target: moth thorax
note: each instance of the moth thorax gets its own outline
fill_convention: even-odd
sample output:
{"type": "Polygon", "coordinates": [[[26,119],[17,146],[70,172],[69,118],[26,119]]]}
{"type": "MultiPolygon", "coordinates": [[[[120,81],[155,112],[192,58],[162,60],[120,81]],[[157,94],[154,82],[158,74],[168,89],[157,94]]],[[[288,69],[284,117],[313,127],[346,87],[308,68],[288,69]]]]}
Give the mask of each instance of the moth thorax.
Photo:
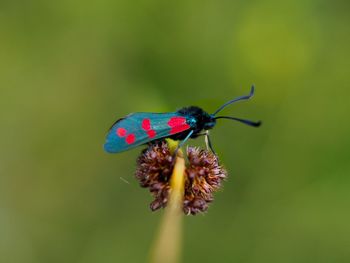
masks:
{"type": "Polygon", "coordinates": [[[196,127],[197,125],[197,119],[195,117],[191,116],[192,117],[188,117],[186,122],[192,127],[196,127]]]}

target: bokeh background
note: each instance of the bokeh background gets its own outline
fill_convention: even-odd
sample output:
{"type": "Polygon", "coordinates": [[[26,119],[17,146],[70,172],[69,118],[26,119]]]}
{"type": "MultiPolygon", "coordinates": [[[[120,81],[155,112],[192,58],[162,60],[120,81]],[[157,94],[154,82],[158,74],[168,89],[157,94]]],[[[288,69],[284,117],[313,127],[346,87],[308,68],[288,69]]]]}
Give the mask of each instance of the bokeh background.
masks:
{"type": "MultiPolygon", "coordinates": [[[[184,227],[183,262],[328,262],[350,262],[350,183],[349,64],[350,30],[349,1],[340,0],[280,1],[164,1],[157,0],[109,1],[64,1],[1,1],[0,6],[0,241],[0,263],[90,262],[145,262],[163,212],[151,213],[148,207],[151,197],[147,190],[140,188],[134,176],[136,158],[142,147],[118,155],[109,155],[102,150],[106,131],[115,120],[131,112],[143,111],[158,112],[173,111],[183,106],[198,105],[210,112],[229,99],[248,93],[252,83],[256,84],[256,95],[251,101],[238,103],[225,110],[226,115],[264,120],[259,130],[223,119],[211,133],[214,145],[230,175],[206,214],[185,218],[184,227]]],[[[191,145],[204,145],[203,139],[189,141],[191,145]]]]}

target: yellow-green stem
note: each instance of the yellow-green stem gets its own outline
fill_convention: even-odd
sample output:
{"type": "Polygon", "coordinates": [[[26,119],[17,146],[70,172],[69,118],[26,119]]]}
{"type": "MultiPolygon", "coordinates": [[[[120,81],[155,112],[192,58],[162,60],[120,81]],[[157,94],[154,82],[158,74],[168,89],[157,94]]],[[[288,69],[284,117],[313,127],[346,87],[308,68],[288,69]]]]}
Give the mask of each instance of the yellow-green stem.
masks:
{"type": "MultiPolygon", "coordinates": [[[[181,149],[180,149],[177,154],[173,171],[170,181],[170,186],[169,199],[160,226],[158,234],[156,237],[154,245],[151,252],[151,263],[176,263],[180,261],[182,234],[182,218],[183,214],[182,211],[184,191],[184,185],[185,161],[181,149]]],[[[174,147],[174,145],[169,145],[170,149],[174,147]]]]}

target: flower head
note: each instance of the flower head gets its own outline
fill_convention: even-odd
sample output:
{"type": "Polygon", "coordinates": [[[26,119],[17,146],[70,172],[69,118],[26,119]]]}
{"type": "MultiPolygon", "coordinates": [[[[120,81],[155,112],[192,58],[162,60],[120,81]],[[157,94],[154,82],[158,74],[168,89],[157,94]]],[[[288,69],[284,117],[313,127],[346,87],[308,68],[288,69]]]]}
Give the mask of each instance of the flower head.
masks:
{"type": "MultiPolygon", "coordinates": [[[[226,170],[218,163],[218,159],[212,152],[195,147],[188,147],[186,153],[188,161],[185,171],[185,186],[183,202],[183,210],[185,214],[195,214],[206,211],[209,203],[213,201],[213,193],[219,189],[222,181],[226,178],[227,174],[226,170]]],[[[173,154],[165,141],[161,141],[151,145],[141,153],[137,161],[137,166],[136,175],[142,187],[147,187],[155,198],[150,207],[152,211],[156,210],[167,205],[170,188],[170,179],[174,165],[173,158],[173,154]]]]}

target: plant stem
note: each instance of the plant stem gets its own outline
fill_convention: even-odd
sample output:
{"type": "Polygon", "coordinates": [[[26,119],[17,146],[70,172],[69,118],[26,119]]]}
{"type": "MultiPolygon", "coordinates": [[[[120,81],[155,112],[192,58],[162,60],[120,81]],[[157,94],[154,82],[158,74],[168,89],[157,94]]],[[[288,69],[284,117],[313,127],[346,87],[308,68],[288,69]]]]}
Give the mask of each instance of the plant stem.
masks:
{"type": "Polygon", "coordinates": [[[176,159],[172,175],[170,181],[170,185],[169,200],[162,219],[157,237],[155,241],[151,256],[150,263],[176,263],[180,260],[182,236],[182,221],[183,211],[182,213],[184,190],[184,183],[185,161],[181,150],[179,150],[176,159]]]}

